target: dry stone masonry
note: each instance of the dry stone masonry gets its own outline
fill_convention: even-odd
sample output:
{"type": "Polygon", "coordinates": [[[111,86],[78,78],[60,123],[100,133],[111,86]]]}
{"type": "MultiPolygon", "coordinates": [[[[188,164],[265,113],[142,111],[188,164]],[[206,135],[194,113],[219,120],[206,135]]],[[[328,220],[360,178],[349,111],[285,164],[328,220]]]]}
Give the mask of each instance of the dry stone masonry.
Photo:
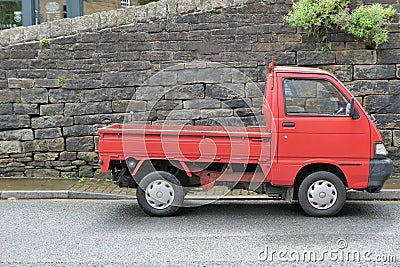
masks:
{"type": "MultiPolygon", "coordinates": [[[[205,125],[222,123],[252,125],[261,117],[262,96],[268,64],[273,55],[277,65],[315,66],[330,70],[344,82],[363,104],[367,111],[374,115],[395,164],[395,173],[400,175],[400,31],[398,14],[390,30],[390,41],[375,50],[369,50],[342,32],[331,32],[332,52],[322,52],[320,43],[284,23],[283,17],[291,7],[291,1],[275,0],[224,0],[214,1],[192,0],[164,0],[148,5],[98,13],[72,19],[65,19],[39,25],[0,31],[0,176],[39,176],[100,177],[97,161],[97,128],[126,121],[139,123],[171,123],[205,125]],[[50,41],[48,47],[39,43],[44,37],[50,41]]],[[[384,4],[391,4],[400,12],[400,0],[387,0],[384,4]]]]}

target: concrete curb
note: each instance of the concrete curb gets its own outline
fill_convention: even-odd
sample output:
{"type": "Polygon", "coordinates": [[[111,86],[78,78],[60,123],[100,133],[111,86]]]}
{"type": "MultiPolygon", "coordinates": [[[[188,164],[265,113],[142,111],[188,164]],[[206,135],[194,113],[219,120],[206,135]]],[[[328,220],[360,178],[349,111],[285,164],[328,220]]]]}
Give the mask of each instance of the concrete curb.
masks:
{"type": "MultiPolygon", "coordinates": [[[[0,191],[0,199],[5,200],[10,198],[23,199],[98,199],[109,200],[136,199],[137,196],[105,193],[70,191],[0,191]]],[[[347,194],[347,199],[350,200],[400,200],[400,190],[383,190],[379,193],[370,193],[354,191],[349,191],[347,194]]],[[[222,198],[224,199],[235,200],[261,200],[274,199],[263,195],[236,195],[238,196],[229,195],[222,198]]],[[[184,199],[191,200],[206,200],[221,199],[220,197],[211,195],[189,195],[184,199]]]]}

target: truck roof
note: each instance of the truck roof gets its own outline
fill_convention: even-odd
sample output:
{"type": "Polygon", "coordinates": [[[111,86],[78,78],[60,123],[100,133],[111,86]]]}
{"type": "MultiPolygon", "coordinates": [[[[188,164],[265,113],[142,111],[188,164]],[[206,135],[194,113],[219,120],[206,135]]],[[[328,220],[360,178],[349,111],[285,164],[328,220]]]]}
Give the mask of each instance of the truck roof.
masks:
{"type": "Polygon", "coordinates": [[[332,75],[332,73],[328,71],[317,68],[303,67],[282,66],[274,66],[274,71],[277,72],[282,72],[289,73],[287,72],[294,73],[306,73],[321,74],[325,74],[332,75]]]}

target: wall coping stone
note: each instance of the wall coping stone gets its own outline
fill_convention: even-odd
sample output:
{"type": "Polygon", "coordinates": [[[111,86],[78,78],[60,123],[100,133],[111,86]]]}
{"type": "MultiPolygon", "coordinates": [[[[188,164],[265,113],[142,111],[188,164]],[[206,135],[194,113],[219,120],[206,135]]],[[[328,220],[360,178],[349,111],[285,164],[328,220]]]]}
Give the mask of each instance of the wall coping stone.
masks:
{"type": "MultiPolygon", "coordinates": [[[[62,38],[86,32],[94,32],[102,29],[119,27],[136,23],[141,23],[155,21],[161,19],[166,19],[177,15],[181,15],[189,13],[209,12],[218,9],[230,7],[236,7],[251,3],[259,2],[261,0],[215,0],[211,1],[199,0],[162,0],[158,2],[152,2],[146,5],[140,6],[133,6],[116,10],[104,11],[83,16],[52,21],[30,26],[13,28],[0,31],[0,45],[3,47],[24,43],[39,41],[44,38],[62,38]]],[[[274,1],[267,1],[272,3],[274,1]]]]}

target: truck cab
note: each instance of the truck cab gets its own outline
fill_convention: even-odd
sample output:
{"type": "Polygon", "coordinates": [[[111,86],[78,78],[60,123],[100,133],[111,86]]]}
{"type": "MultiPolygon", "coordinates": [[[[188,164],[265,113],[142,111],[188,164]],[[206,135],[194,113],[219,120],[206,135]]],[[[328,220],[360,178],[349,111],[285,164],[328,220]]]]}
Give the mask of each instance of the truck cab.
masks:
{"type": "MultiPolygon", "coordinates": [[[[382,142],[381,136],[376,126],[369,116],[347,88],[331,73],[323,70],[312,68],[286,67],[271,67],[267,76],[266,97],[265,103],[269,105],[274,119],[277,141],[276,155],[273,168],[269,174],[272,185],[287,186],[295,186],[296,199],[302,197],[299,193],[300,186],[309,175],[320,173],[321,178],[313,179],[310,183],[306,201],[314,208],[322,209],[331,206],[325,202],[329,193],[331,200],[336,198],[337,194],[332,183],[324,179],[324,175],[336,175],[347,189],[365,190],[369,192],[379,192],[392,170],[392,161],[387,158],[388,154],[382,142]]],[[[311,208],[309,213],[313,213],[311,208]]]]}

